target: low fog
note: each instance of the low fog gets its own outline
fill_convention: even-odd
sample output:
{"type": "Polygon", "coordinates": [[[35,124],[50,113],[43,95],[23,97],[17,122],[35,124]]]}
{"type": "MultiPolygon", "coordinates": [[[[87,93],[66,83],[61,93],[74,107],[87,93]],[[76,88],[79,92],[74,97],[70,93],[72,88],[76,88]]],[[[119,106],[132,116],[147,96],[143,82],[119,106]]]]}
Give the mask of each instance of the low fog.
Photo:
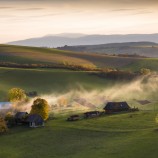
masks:
{"type": "MultiPolygon", "coordinates": [[[[80,88],[80,90],[72,90],[66,93],[60,94],[55,93],[47,94],[40,95],[39,97],[47,100],[50,106],[51,110],[51,111],[56,112],[70,110],[80,111],[102,109],[103,106],[109,101],[127,101],[129,105],[134,107],[136,105],[136,100],[148,100],[152,103],[158,102],[157,96],[158,90],[158,79],[157,75],[156,75],[149,78],[145,77],[136,80],[132,82],[123,84],[117,84],[103,90],[96,90],[88,91],[84,88],[80,88]]],[[[21,110],[25,110],[29,112],[32,104],[33,102],[36,98],[32,98],[28,103],[20,106],[21,110]]],[[[82,87],[81,84],[80,87],[82,87]]]]}

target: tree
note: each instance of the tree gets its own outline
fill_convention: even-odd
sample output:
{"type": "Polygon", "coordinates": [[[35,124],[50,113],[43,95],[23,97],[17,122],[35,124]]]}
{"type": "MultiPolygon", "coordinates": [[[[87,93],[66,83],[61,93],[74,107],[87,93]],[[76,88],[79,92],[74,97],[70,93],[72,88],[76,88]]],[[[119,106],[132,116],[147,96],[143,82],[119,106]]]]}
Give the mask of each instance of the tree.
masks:
{"type": "Polygon", "coordinates": [[[0,117],[0,134],[7,132],[8,130],[7,126],[3,118],[0,117]]]}
{"type": "Polygon", "coordinates": [[[24,90],[19,88],[14,88],[10,89],[8,93],[8,97],[9,101],[14,102],[20,101],[24,101],[26,99],[26,95],[24,90]]]}
{"type": "Polygon", "coordinates": [[[44,120],[47,120],[49,115],[49,107],[48,103],[45,99],[37,98],[38,99],[34,100],[31,110],[31,112],[29,113],[33,114],[37,114],[41,116],[44,120]]]}

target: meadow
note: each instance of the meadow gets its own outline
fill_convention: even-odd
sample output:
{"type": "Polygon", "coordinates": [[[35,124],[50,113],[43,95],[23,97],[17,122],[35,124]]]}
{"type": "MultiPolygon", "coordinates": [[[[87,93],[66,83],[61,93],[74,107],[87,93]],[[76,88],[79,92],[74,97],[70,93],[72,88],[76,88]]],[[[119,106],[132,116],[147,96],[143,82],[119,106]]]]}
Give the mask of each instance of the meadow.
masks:
{"type": "Polygon", "coordinates": [[[12,128],[7,134],[0,136],[0,157],[5,158],[44,158],[42,157],[51,158],[85,158],[89,157],[94,158],[100,157],[111,158],[145,158],[149,157],[152,158],[156,158],[158,153],[157,147],[158,145],[158,126],[155,121],[155,118],[158,112],[150,111],[140,111],[142,112],[120,114],[114,115],[104,116],[97,118],[89,119],[85,119],[75,122],[66,122],[66,116],[57,117],[53,120],[49,120],[44,128],[31,129],[27,127],[20,127],[12,128]]]}
{"type": "Polygon", "coordinates": [[[72,90],[88,89],[86,90],[98,89],[102,89],[113,84],[113,82],[109,80],[99,78],[99,77],[92,75],[90,75],[90,72],[73,71],[57,69],[29,69],[9,68],[0,68],[0,76],[1,80],[0,85],[0,99],[3,101],[6,97],[8,90],[14,87],[19,87],[25,90],[26,92],[31,91],[37,91],[40,95],[44,94],[55,93],[64,93],[72,90]]]}

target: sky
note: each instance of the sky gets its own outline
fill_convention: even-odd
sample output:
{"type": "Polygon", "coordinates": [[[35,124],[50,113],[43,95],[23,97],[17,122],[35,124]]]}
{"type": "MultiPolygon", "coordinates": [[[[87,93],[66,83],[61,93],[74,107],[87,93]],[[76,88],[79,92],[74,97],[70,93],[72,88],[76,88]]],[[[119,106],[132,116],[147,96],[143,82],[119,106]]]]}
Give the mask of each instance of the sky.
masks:
{"type": "Polygon", "coordinates": [[[4,43],[28,38],[39,37],[52,34],[67,33],[101,34],[143,34],[158,33],[158,0],[0,0],[0,43],[4,43]]]}

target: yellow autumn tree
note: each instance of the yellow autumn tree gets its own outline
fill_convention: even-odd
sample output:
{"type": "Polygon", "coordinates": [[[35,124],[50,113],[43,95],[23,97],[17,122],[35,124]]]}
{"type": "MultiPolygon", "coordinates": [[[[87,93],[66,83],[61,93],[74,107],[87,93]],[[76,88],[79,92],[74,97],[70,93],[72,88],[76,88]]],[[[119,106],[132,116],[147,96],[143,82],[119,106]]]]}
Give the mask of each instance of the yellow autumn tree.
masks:
{"type": "Polygon", "coordinates": [[[47,120],[49,116],[49,107],[48,103],[45,99],[37,98],[38,99],[34,100],[31,110],[30,114],[37,114],[41,116],[44,120],[47,120]]]}
{"type": "Polygon", "coordinates": [[[20,101],[24,101],[26,98],[26,94],[24,90],[19,88],[14,88],[10,89],[8,93],[8,97],[9,101],[14,102],[20,101]]]}
{"type": "Polygon", "coordinates": [[[140,71],[141,74],[144,75],[149,75],[151,72],[151,70],[146,68],[142,68],[140,71]]]}
{"type": "Polygon", "coordinates": [[[7,126],[3,118],[0,117],[0,134],[7,132],[8,130],[7,126]]]}

